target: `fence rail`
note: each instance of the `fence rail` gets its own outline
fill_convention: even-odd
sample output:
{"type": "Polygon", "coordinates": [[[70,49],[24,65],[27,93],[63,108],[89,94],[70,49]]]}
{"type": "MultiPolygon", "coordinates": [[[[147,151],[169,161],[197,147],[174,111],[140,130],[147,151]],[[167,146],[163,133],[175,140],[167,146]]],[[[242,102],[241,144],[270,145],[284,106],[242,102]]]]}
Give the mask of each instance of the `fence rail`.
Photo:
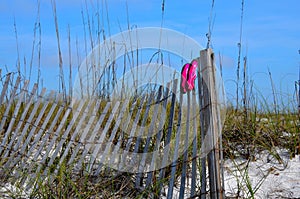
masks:
{"type": "MultiPolygon", "coordinates": [[[[199,72],[199,99],[195,90],[184,94],[176,91],[180,80],[175,79],[165,87],[159,86],[156,90],[136,98],[129,98],[118,101],[105,99],[93,98],[86,100],[74,100],[68,104],[62,99],[62,95],[44,88],[38,93],[38,85],[34,84],[30,90],[28,82],[18,77],[14,81],[13,74],[8,74],[1,80],[0,113],[1,118],[0,129],[0,183],[21,184],[28,189],[33,187],[38,178],[44,177],[53,180],[62,166],[66,167],[74,173],[83,172],[96,178],[103,172],[108,172],[115,168],[117,174],[122,172],[123,167],[135,171],[132,175],[135,180],[135,188],[140,191],[151,188],[152,193],[147,192],[147,197],[158,198],[165,192],[167,198],[206,197],[210,186],[214,192],[210,195],[222,198],[222,181],[220,181],[219,148],[212,148],[208,157],[209,174],[211,182],[207,188],[206,158],[199,152],[201,148],[200,137],[203,143],[210,120],[206,115],[212,111],[217,111],[216,106],[211,109],[206,109],[211,99],[202,97],[208,95],[207,86],[200,80],[209,81],[209,89],[213,89],[213,80],[205,80],[199,72]],[[159,162],[157,158],[159,151],[164,152],[159,162]],[[200,99],[201,112],[196,109],[200,99]],[[108,169],[107,165],[116,165],[108,169]],[[192,139],[191,145],[188,143],[192,139]]],[[[216,136],[215,140],[209,139],[210,141],[217,142],[216,136]]],[[[215,123],[218,118],[213,118],[215,123]]],[[[215,131],[219,131],[218,126],[215,131]]]]}

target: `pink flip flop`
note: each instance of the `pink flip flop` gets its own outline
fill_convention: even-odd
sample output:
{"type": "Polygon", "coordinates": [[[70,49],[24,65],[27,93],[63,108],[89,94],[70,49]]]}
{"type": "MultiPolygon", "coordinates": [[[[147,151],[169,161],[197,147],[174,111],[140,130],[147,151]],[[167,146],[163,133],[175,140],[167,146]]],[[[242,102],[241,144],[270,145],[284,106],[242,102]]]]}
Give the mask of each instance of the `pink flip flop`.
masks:
{"type": "Polygon", "coordinates": [[[194,60],[190,63],[188,63],[183,66],[181,73],[181,91],[182,93],[186,93],[188,91],[193,90],[195,86],[196,72],[198,64],[199,63],[195,60],[194,60]]]}
{"type": "Polygon", "coordinates": [[[199,63],[195,60],[193,60],[190,65],[189,67],[188,74],[188,80],[187,78],[188,88],[189,90],[193,90],[195,86],[196,72],[198,64],[199,63]]]}
{"type": "Polygon", "coordinates": [[[181,91],[182,93],[186,93],[188,88],[187,82],[188,78],[188,73],[190,64],[188,63],[184,65],[181,72],[181,91]]]}

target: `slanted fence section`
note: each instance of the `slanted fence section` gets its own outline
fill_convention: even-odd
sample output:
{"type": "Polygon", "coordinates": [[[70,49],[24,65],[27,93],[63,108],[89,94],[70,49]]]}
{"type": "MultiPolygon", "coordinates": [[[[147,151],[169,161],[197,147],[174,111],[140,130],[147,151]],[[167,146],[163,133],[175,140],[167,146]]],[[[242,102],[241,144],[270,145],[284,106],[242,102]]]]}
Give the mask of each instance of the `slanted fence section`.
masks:
{"type": "Polygon", "coordinates": [[[205,198],[210,191],[210,198],[222,198],[224,192],[223,188],[221,163],[222,157],[222,150],[220,142],[220,115],[216,100],[218,93],[215,93],[215,70],[212,57],[212,50],[201,52],[201,65],[198,70],[198,88],[185,94],[179,92],[180,80],[174,79],[165,86],[161,85],[151,89],[145,93],[116,101],[99,98],[91,98],[84,100],[74,100],[67,105],[62,95],[53,91],[47,91],[44,87],[38,94],[38,85],[34,84],[31,89],[28,82],[18,77],[14,79],[12,74],[6,75],[1,81],[0,112],[0,167],[1,185],[16,184],[23,186],[27,190],[36,188],[44,182],[53,183],[61,168],[65,168],[75,175],[88,175],[101,181],[103,175],[107,176],[112,175],[117,176],[126,172],[134,182],[134,188],[138,194],[146,198],[193,198],[198,197],[205,198]]]}

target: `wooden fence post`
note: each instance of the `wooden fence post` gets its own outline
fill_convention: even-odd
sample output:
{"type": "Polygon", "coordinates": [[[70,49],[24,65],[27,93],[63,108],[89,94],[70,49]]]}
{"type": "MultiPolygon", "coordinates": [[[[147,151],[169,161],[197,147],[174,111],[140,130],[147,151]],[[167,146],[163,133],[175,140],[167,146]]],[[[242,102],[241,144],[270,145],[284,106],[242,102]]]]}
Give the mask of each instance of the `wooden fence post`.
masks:
{"type": "MultiPolygon", "coordinates": [[[[208,95],[204,95],[202,101],[200,96],[200,102],[208,101],[208,106],[204,107],[202,105],[201,109],[209,109],[204,111],[210,115],[205,114],[204,117],[211,117],[208,119],[204,119],[202,116],[201,120],[208,123],[203,126],[207,128],[204,128],[201,126],[202,131],[205,130],[208,137],[206,140],[211,143],[204,143],[208,146],[211,147],[207,157],[209,178],[210,196],[212,198],[216,198],[220,199],[225,198],[224,196],[223,173],[222,175],[221,163],[222,151],[219,149],[222,149],[221,136],[221,126],[220,111],[218,101],[218,91],[216,83],[216,69],[214,63],[214,55],[213,50],[209,48],[204,50],[200,51],[200,71],[202,75],[203,81],[202,83],[207,85],[202,85],[202,89],[203,88],[207,87],[208,95]]],[[[206,177],[202,175],[202,177],[206,177]]]]}

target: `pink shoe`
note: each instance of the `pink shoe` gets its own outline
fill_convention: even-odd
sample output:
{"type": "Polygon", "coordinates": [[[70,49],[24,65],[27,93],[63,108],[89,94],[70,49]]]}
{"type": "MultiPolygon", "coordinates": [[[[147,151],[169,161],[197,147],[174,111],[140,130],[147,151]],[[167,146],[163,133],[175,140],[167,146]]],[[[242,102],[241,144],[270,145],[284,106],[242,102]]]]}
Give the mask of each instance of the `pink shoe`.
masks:
{"type": "Polygon", "coordinates": [[[186,93],[188,91],[193,90],[195,86],[196,72],[198,64],[199,63],[195,60],[194,60],[190,63],[188,63],[183,66],[181,73],[181,91],[182,93],[186,93]]]}
{"type": "Polygon", "coordinates": [[[193,60],[189,67],[188,73],[188,77],[187,81],[188,85],[188,90],[193,90],[195,86],[196,72],[198,64],[199,63],[195,60],[193,60]]]}
{"type": "Polygon", "coordinates": [[[182,93],[186,93],[188,88],[187,81],[188,77],[188,73],[190,64],[188,63],[184,65],[181,72],[181,89],[180,89],[182,93]]]}

